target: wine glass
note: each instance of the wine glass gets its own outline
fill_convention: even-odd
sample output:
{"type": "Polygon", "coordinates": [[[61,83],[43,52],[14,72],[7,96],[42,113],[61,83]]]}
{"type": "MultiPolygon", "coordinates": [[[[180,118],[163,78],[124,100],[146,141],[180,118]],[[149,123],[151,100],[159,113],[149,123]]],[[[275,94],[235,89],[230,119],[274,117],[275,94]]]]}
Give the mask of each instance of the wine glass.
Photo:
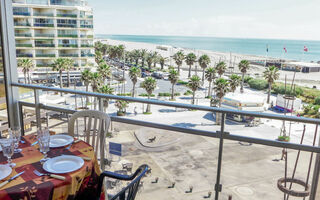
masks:
{"type": "Polygon", "coordinates": [[[16,166],[16,164],[14,163],[12,163],[12,159],[11,158],[14,152],[14,149],[15,143],[13,139],[14,138],[8,138],[6,139],[0,139],[0,144],[2,148],[3,154],[3,155],[7,157],[8,161],[8,166],[12,168],[16,166]]]}
{"type": "Polygon", "coordinates": [[[21,131],[20,127],[14,127],[13,129],[9,130],[10,135],[11,134],[14,141],[14,153],[19,153],[23,150],[19,148],[19,144],[21,140],[21,131]]]}
{"type": "Polygon", "coordinates": [[[40,152],[44,154],[44,158],[40,160],[40,162],[44,162],[48,160],[49,159],[47,155],[48,151],[49,153],[50,147],[50,136],[45,134],[42,134],[44,135],[38,136],[38,140],[40,152]]]}

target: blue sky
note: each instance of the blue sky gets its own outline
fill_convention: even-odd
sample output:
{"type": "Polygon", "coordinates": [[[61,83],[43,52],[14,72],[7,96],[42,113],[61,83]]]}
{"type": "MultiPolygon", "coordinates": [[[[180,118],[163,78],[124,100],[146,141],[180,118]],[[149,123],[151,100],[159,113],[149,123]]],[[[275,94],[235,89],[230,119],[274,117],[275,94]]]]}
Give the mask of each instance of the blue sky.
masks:
{"type": "Polygon", "coordinates": [[[199,36],[231,37],[250,38],[266,38],[320,40],[320,0],[221,0],[180,0],[88,0],[89,5],[93,7],[95,31],[96,34],[117,34],[140,35],[166,35],[199,36]]]}

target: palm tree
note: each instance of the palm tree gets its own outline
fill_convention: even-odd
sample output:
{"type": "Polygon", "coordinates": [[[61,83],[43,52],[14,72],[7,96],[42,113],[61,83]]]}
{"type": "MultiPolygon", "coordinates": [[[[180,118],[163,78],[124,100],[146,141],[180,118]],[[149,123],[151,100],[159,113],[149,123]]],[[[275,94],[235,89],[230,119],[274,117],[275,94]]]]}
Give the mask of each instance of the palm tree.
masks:
{"type": "Polygon", "coordinates": [[[140,78],[141,74],[141,69],[138,67],[131,67],[129,71],[129,76],[133,84],[132,97],[134,97],[135,93],[135,86],[137,82],[139,76],[140,78]]]}
{"type": "Polygon", "coordinates": [[[120,59],[119,60],[123,59],[125,51],[125,46],[123,45],[119,45],[117,46],[116,47],[116,58],[120,59]]]}
{"type": "Polygon", "coordinates": [[[219,103],[219,107],[221,107],[223,97],[225,96],[228,91],[229,93],[229,83],[226,79],[222,78],[218,78],[215,82],[215,86],[214,88],[216,95],[217,99],[218,97],[219,103]]]}
{"type": "Polygon", "coordinates": [[[205,70],[211,62],[210,57],[207,55],[206,54],[202,55],[199,59],[198,62],[203,71],[202,78],[202,82],[204,82],[205,74],[205,70]]]}
{"type": "Polygon", "coordinates": [[[181,51],[177,52],[177,53],[173,55],[173,59],[174,59],[176,64],[178,67],[178,72],[180,75],[180,68],[183,62],[185,56],[184,55],[182,51],[181,51]]]}
{"type": "Polygon", "coordinates": [[[241,71],[242,75],[241,87],[240,92],[243,93],[244,91],[243,87],[244,83],[244,79],[245,75],[247,72],[250,66],[249,65],[249,61],[245,60],[241,60],[239,64],[238,65],[239,70],[241,71]]]}
{"type": "Polygon", "coordinates": [[[194,53],[190,53],[185,57],[185,61],[186,63],[189,67],[188,79],[189,77],[190,79],[191,73],[191,68],[193,64],[194,66],[194,62],[195,63],[197,58],[195,54],[194,53]]]}
{"type": "Polygon", "coordinates": [[[278,68],[274,66],[272,66],[268,67],[264,72],[263,75],[264,77],[267,81],[269,85],[268,90],[267,104],[268,103],[270,103],[271,88],[273,83],[275,82],[275,80],[279,79],[280,73],[279,74],[279,70],[278,68]]]}
{"type": "Polygon", "coordinates": [[[136,65],[138,65],[140,56],[140,51],[136,49],[135,48],[132,52],[131,50],[131,55],[132,57],[135,61],[136,65]]]}
{"type": "Polygon", "coordinates": [[[159,53],[157,52],[153,52],[152,54],[153,60],[154,68],[156,68],[156,64],[158,63],[159,59],[159,53]]]}
{"type": "Polygon", "coordinates": [[[100,63],[98,67],[98,69],[97,69],[101,76],[103,84],[104,83],[106,79],[111,77],[112,75],[111,71],[111,67],[108,65],[107,64],[107,63],[103,61],[103,62],[100,63]]]}
{"type": "MultiPolygon", "coordinates": [[[[62,72],[64,71],[66,66],[65,63],[65,59],[61,58],[57,58],[52,65],[53,71],[58,71],[59,73],[60,84],[60,88],[64,88],[63,87],[62,72]]],[[[62,91],[60,95],[62,96],[62,91]]]]}
{"type": "Polygon", "coordinates": [[[144,67],[146,56],[147,58],[148,53],[146,49],[142,49],[140,50],[138,55],[140,55],[137,57],[141,58],[141,63],[142,67],[144,67]]]}
{"type": "MultiPolygon", "coordinates": [[[[114,93],[114,89],[112,88],[108,85],[105,85],[101,87],[97,90],[101,93],[108,94],[112,94],[114,93]]],[[[107,98],[103,100],[103,105],[106,113],[109,103],[109,99],[107,98]]]]}
{"type": "Polygon", "coordinates": [[[195,75],[194,75],[190,78],[189,79],[187,86],[188,87],[192,90],[193,93],[192,104],[195,104],[195,92],[200,88],[201,80],[199,76],[195,75]]]}
{"type": "Polygon", "coordinates": [[[166,62],[168,58],[161,56],[159,58],[159,62],[161,66],[161,70],[165,69],[164,68],[165,62],[166,62]]]}
{"type": "Polygon", "coordinates": [[[95,61],[98,65],[103,59],[102,52],[100,51],[95,51],[95,61]]]}
{"type": "Polygon", "coordinates": [[[67,72],[67,87],[70,87],[70,70],[74,65],[74,60],[69,58],[65,58],[64,61],[65,59],[64,63],[65,61],[65,69],[67,72]]]}
{"type": "MultiPolygon", "coordinates": [[[[85,69],[81,74],[81,79],[84,83],[86,87],[86,92],[90,91],[89,90],[89,87],[91,75],[91,73],[89,69],[85,69]]],[[[89,102],[89,98],[87,95],[86,97],[86,104],[87,106],[89,102]]]]}
{"type": "Polygon", "coordinates": [[[216,70],[219,75],[220,79],[221,77],[225,72],[227,67],[227,66],[225,62],[222,61],[218,63],[216,67],[216,70]]]}
{"type": "Polygon", "coordinates": [[[29,84],[31,83],[30,76],[29,71],[30,73],[30,71],[33,67],[33,65],[32,60],[28,59],[22,59],[18,61],[18,67],[21,67],[24,74],[25,85],[26,83],[27,85],[27,80],[29,84]]]}
{"type": "MultiPolygon", "coordinates": [[[[142,82],[141,87],[145,89],[148,95],[148,99],[150,99],[150,97],[152,94],[152,93],[155,89],[157,85],[157,84],[155,79],[151,77],[148,77],[142,82]]],[[[150,113],[151,111],[150,103],[149,105],[148,103],[146,113],[150,113]]]]}
{"type": "Polygon", "coordinates": [[[215,79],[216,77],[216,73],[215,68],[211,67],[210,67],[206,69],[205,73],[205,77],[209,83],[208,96],[209,97],[213,96],[212,95],[211,87],[212,83],[215,79]]]}
{"type": "MultiPolygon", "coordinates": [[[[90,74],[90,78],[92,90],[93,92],[97,92],[99,87],[100,87],[102,83],[101,79],[101,75],[97,72],[92,73],[90,74]]],[[[94,96],[94,109],[96,109],[96,99],[94,96]]]]}
{"type": "Polygon", "coordinates": [[[146,57],[146,61],[148,65],[149,70],[151,70],[152,64],[154,61],[154,55],[153,57],[152,53],[148,53],[146,57]]]}
{"type": "Polygon", "coordinates": [[[241,80],[241,77],[235,74],[233,74],[230,76],[229,83],[230,87],[230,91],[234,93],[236,89],[240,84],[241,80]]]}
{"type": "Polygon", "coordinates": [[[172,87],[171,100],[174,100],[174,85],[178,82],[179,78],[179,74],[177,70],[173,69],[172,68],[169,72],[169,74],[168,78],[170,81],[172,85],[172,87]]]}

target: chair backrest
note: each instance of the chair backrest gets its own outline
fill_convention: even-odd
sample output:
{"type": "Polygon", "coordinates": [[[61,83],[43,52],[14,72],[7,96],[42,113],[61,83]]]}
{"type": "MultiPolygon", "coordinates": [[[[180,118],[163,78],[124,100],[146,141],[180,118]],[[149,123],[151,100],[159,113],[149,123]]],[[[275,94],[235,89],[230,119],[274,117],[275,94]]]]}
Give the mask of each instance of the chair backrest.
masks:
{"type": "Polygon", "coordinates": [[[73,114],[70,119],[68,125],[68,134],[73,137],[77,137],[80,139],[82,139],[88,143],[94,148],[96,157],[100,157],[100,161],[101,169],[104,170],[105,166],[104,157],[105,159],[105,141],[107,133],[111,120],[109,116],[105,113],[100,111],[90,110],[80,111],[73,114]],[[79,129],[81,126],[83,129],[83,131],[80,131],[84,134],[79,134],[79,129]],[[83,123],[80,122],[82,118],[83,118],[83,123]]]}

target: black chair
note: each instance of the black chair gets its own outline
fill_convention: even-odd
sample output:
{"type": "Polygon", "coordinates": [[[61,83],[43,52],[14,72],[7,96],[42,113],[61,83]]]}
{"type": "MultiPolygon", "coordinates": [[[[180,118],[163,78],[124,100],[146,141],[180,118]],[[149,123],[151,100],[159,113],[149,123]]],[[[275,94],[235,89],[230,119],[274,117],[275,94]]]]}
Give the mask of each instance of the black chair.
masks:
{"type": "Polygon", "coordinates": [[[99,178],[99,182],[97,194],[97,200],[101,199],[100,198],[101,193],[103,185],[103,181],[105,177],[113,178],[118,180],[127,181],[131,181],[131,183],[129,184],[124,188],[117,194],[113,196],[110,200],[134,200],[137,192],[139,188],[139,184],[141,179],[145,174],[149,168],[148,165],[141,165],[135,172],[135,173],[129,176],[130,175],[125,175],[119,174],[112,172],[106,171],[102,173],[101,174],[99,178]]]}

